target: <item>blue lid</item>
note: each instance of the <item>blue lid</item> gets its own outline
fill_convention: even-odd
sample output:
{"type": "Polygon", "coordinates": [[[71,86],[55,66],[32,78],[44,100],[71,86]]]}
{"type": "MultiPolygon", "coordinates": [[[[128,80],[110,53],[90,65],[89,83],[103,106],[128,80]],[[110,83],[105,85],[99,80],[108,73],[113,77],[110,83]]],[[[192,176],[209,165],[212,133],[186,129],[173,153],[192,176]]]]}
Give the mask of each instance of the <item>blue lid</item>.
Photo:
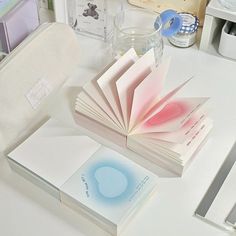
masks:
{"type": "Polygon", "coordinates": [[[179,32],[185,34],[190,34],[196,32],[199,26],[199,21],[198,17],[193,15],[189,13],[182,12],[178,14],[182,17],[182,19],[183,21],[181,29],[180,28],[179,32]]]}
{"type": "MultiPolygon", "coordinates": [[[[162,35],[166,37],[170,37],[178,33],[181,28],[182,24],[182,18],[176,11],[169,9],[161,13],[160,16],[162,27],[161,31],[162,35]]],[[[159,18],[158,16],[154,24],[154,26],[157,30],[160,27],[159,22],[159,18]]]]}

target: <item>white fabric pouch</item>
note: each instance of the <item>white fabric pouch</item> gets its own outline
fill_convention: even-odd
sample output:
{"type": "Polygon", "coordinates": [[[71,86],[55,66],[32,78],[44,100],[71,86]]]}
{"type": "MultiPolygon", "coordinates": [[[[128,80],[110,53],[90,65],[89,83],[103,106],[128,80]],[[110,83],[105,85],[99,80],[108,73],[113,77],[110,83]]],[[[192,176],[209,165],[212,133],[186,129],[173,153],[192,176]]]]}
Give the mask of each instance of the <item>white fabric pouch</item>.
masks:
{"type": "Polygon", "coordinates": [[[0,151],[3,152],[14,146],[33,131],[39,123],[43,121],[47,115],[44,108],[52,101],[55,94],[66,79],[71,76],[78,67],[79,61],[79,43],[73,30],[68,25],[57,23],[51,24],[43,24],[33,33],[27,38],[0,63],[0,151]]]}

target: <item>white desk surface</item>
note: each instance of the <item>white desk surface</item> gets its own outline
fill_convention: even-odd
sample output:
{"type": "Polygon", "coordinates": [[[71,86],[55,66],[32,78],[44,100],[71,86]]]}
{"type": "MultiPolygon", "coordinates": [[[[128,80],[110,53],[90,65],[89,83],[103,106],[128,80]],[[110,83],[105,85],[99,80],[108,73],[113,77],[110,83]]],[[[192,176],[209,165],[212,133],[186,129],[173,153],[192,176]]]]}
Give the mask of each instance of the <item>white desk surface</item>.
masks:
{"type": "MultiPolygon", "coordinates": [[[[152,236],[156,235],[165,236],[179,235],[184,236],[223,236],[228,234],[199,220],[193,216],[195,210],[235,140],[236,134],[236,62],[213,56],[199,51],[194,47],[186,49],[181,49],[165,46],[165,55],[170,55],[172,59],[171,69],[166,84],[166,89],[175,86],[190,76],[195,74],[195,78],[180,94],[191,96],[210,96],[211,98],[206,107],[214,121],[214,128],[207,143],[198,154],[192,164],[182,178],[160,178],[158,191],[154,198],[142,209],[141,213],[132,221],[122,236],[152,236]]],[[[55,199],[40,189],[10,170],[6,160],[3,156],[0,160],[0,236],[49,236],[53,235],[62,236],[107,235],[99,231],[95,233],[92,229],[87,228],[77,213],[62,205],[55,199]]],[[[99,70],[109,60],[104,44],[99,41],[80,36],[79,40],[81,45],[81,62],[77,77],[71,78],[65,86],[61,98],[58,102],[60,106],[52,110],[51,115],[71,125],[74,125],[69,109],[64,106],[68,103],[66,94],[70,94],[72,102],[74,94],[78,91],[78,86],[82,84],[99,70]]]]}

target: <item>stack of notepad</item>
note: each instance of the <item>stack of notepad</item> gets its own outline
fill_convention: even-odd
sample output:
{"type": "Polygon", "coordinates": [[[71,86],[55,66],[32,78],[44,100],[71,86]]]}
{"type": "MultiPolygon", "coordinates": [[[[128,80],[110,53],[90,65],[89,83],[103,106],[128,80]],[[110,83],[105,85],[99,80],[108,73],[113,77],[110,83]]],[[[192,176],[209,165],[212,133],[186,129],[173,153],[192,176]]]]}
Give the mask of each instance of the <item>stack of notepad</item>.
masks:
{"type": "Polygon", "coordinates": [[[75,130],[67,127],[54,120],[49,120],[48,122],[35,132],[35,133],[8,155],[8,160],[11,166],[14,170],[58,199],[64,204],[79,212],[83,216],[89,220],[91,226],[95,224],[105,231],[115,235],[119,234],[130,221],[153,194],[156,189],[157,177],[148,171],[129,160],[120,154],[107,148],[101,147],[101,145],[88,137],[82,135],[75,130]]]}
{"type": "Polygon", "coordinates": [[[65,203],[88,217],[93,222],[99,225],[106,231],[114,235],[118,235],[130,221],[138,211],[153,194],[155,190],[156,182],[156,178],[153,174],[138,166],[118,153],[108,149],[102,148],[97,152],[76,172],[72,176],[61,188],[61,200],[65,203]]]}
{"type": "Polygon", "coordinates": [[[156,68],[155,63],[154,51],[150,50],[146,54],[139,58],[134,50],[135,49],[131,49],[118,60],[113,62],[109,65],[94,79],[85,85],[77,98],[75,110],[77,123],[121,146],[140,154],[140,158],[148,160],[151,166],[158,165],[181,175],[183,171],[190,161],[193,155],[206,137],[212,127],[212,122],[204,113],[200,108],[209,98],[189,97],[180,98],[176,97],[177,92],[183,88],[191,79],[184,82],[176,88],[163,96],[160,96],[168,70],[169,64],[169,60],[165,61],[156,68]]]}

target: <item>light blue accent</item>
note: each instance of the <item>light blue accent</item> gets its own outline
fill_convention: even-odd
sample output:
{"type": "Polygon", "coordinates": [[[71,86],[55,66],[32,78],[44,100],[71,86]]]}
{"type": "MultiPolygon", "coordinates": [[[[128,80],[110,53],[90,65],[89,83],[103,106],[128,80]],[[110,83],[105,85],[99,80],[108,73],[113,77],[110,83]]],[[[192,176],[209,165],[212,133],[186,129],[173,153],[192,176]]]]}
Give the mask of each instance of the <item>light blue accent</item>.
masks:
{"type": "Polygon", "coordinates": [[[123,194],[126,190],[128,186],[128,181],[126,177],[123,173],[116,169],[112,167],[106,166],[99,168],[96,170],[94,175],[97,181],[98,187],[99,192],[105,197],[109,198],[113,198],[118,197],[123,194]]]}
{"type": "Polygon", "coordinates": [[[98,162],[93,165],[86,171],[86,175],[90,190],[90,192],[94,199],[103,203],[108,204],[116,205],[128,200],[135,190],[136,186],[136,181],[135,176],[132,171],[127,167],[118,162],[108,160],[110,161],[106,161],[98,162]]]}
{"type": "Polygon", "coordinates": [[[0,12],[5,6],[6,8],[7,4],[12,0],[0,0],[0,12]]]}
{"type": "Polygon", "coordinates": [[[4,16],[4,15],[12,9],[19,1],[20,0],[0,0],[0,17],[4,16]]]}
{"type": "MultiPolygon", "coordinates": [[[[174,35],[181,29],[183,21],[182,22],[182,18],[176,11],[172,10],[166,10],[160,14],[160,16],[162,27],[161,31],[162,35],[166,37],[170,37],[174,35]],[[166,27],[167,24],[169,24],[169,27],[166,27]]],[[[159,29],[160,28],[159,21],[159,15],[154,24],[155,29],[159,29]]]]}

